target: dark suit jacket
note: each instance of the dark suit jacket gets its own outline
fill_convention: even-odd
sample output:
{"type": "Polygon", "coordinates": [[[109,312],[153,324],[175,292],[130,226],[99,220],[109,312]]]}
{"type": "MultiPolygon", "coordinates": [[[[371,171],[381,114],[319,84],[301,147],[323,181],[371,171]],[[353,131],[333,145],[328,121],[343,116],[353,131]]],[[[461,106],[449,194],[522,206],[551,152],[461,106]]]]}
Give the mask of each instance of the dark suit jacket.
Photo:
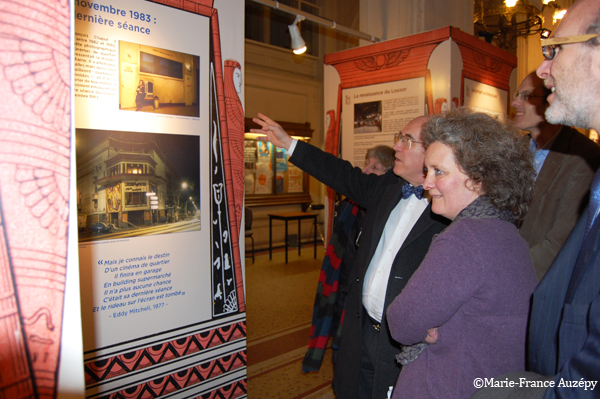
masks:
{"type": "Polygon", "coordinates": [[[536,191],[528,212],[521,225],[520,234],[528,242],[537,277],[541,280],[568,237],[586,206],[589,198],[589,188],[594,174],[600,165],[600,147],[576,130],[565,126],[559,132],[549,145],[550,151],[537,178],[535,186],[536,191]]]}
{"type": "MultiPolygon", "coordinates": [[[[383,176],[369,175],[363,174],[360,168],[353,168],[349,162],[337,158],[299,140],[290,161],[325,184],[354,201],[365,210],[364,222],[354,266],[351,272],[345,313],[340,344],[334,367],[334,391],[339,399],[355,398],[360,374],[363,279],[375,251],[388,218],[391,212],[402,198],[401,188],[405,181],[393,174],[391,170],[383,176]]],[[[409,234],[395,258],[388,283],[385,301],[384,315],[387,307],[401,291],[426,254],[434,234],[440,233],[450,222],[431,213],[431,206],[428,206],[409,234]]],[[[374,376],[373,399],[384,399],[390,386],[394,386],[401,367],[395,360],[395,356],[399,351],[399,345],[391,338],[385,317],[383,317],[374,376]]]]}
{"type": "Polygon", "coordinates": [[[600,372],[600,223],[594,223],[584,242],[587,218],[587,211],[580,220],[549,270],[534,292],[529,331],[529,370],[547,376],[554,376],[556,387],[547,389],[544,398],[548,399],[557,397],[582,398],[597,397],[598,386],[591,392],[582,388],[558,388],[561,378],[568,381],[598,381],[600,372]],[[576,265],[578,258],[582,263],[583,269],[579,269],[576,265]],[[573,269],[584,270],[579,275],[573,269]]]}

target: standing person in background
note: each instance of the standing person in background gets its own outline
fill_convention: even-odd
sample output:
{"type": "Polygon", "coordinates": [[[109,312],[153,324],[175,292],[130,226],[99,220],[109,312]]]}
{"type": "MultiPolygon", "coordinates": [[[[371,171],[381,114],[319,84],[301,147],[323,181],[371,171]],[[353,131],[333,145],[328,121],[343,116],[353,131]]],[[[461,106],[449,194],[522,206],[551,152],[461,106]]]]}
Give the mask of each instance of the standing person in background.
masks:
{"type": "Polygon", "coordinates": [[[136,100],[135,98],[136,106],[136,111],[140,111],[141,110],[143,105],[143,101],[145,98],[145,85],[143,80],[139,80],[139,83],[137,88],[136,89],[136,100]]]}
{"type": "MultiPolygon", "coordinates": [[[[596,384],[600,376],[600,250],[600,173],[596,172],[591,185],[589,205],[577,223],[552,265],[534,291],[529,326],[527,359],[529,372],[514,372],[501,376],[496,379],[508,383],[513,381],[513,387],[486,387],[478,390],[473,397],[477,399],[494,399],[511,398],[516,399],[597,398],[600,387],[596,384]]],[[[548,100],[550,104],[544,115],[550,123],[600,130],[600,0],[578,0],[570,8],[550,39],[542,40],[542,51],[545,59],[537,70],[537,74],[551,91],[548,100]]]]}
{"type": "Polygon", "coordinates": [[[447,220],[433,215],[427,199],[423,197],[422,184],[425,178],[423,168],[425,152],[421,140],[421,128],[428,117],[418,117],[410,122],[396,136],[394,169],[381,176],[363,174],[360,168],[353,168],[351,164],[304,142],[293,140],[276,122],[260,113],[258,118],[253,118],[263,129],[251,129],[255,133],[264,133],[269,141],[291,153],[290,161],[339,193],[348,197],[366,210],[354,265],[350,273],[346,305],[339,348],[334,365],[333,389],[338,399],[385,399],[393,387],[401,368],[394,357],[400,350],[400,345],[391,339],[384,314],[388,305],[401,291],[426,254],[433,236],[440,233],[447,225],[447,220]]]}
{"type": "Polygon", "coordinates": [[[402,292],[387,308],[387,317],[392,337],[404,346],[397,360],[404,365],[393,393],[393,398],[436,399],[468,399],[475,390],[473,380],[478,377],[491,378],[513,369],[525,369],[525,346],[530,297],[537,282],[526,242],[519,234],[515,222],[524,216],[533,193],[534,170],[527,142],[516,130],[483,113],[472,113],[463,107],[440,115],[434,115],[422,128],[422,138],[427,149],[425,160],[427,175],[423,186],[432,196],[432,212],[452,220],[451,225],[434,239],[427,255],[402,292]]]}
{"type": "Polygon", "coordinates": [[[543,277],[568,237],[589,201],[589,188],[594,174],[600,165],[600,147],[575,129],[567,126],[551,124],[547,122],[544,113],[549,105],[546,98],[550,93],[541,79],[533,72],[522,81],[512,103],[517,112],[514,122],[515,128],[529,132],[531,149],[534,154],[534,165],[538,174],[535,185],[535,194],[527,214],[523,220],[520,229],[520,234],[529,244],[531,257],[539,280],[543,277]]]}
{"type": "MultiPolygon", "coordinates": [[[[311,332],[311,336],[302,366],[303,372],[316,371],[320,369],[330,335],[333,338],[332,345],[334,352],[339,348],[339,340],[341,336],[341,323],[343,319],[345,301],[348,288],[348,279],[356,254],[356,241],[362,228],[362,219],[365,210],[359,208],[357,204],[347,198],[337,204],[332,234],[327,247],[321,270],[314,307],[311,332]]],[[[379,145],[368,150],[365,156],[366,166],[361,170],[366,174],[383,175],[394,166],[395,152],[390,146],[379,145]]]]}

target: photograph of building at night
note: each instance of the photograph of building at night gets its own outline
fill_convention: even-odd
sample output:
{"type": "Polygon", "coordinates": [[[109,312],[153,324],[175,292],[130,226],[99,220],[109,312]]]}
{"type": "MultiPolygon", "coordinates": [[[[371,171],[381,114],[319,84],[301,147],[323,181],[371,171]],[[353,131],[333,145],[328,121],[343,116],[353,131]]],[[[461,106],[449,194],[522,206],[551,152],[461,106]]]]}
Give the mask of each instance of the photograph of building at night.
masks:
{"type": "Polygon", "coordinates": [[[77,200],[79,236],[80,242],[98,239],[115,238],[200,230],[199,137],[195,136],[77,129],[77,200]]]}

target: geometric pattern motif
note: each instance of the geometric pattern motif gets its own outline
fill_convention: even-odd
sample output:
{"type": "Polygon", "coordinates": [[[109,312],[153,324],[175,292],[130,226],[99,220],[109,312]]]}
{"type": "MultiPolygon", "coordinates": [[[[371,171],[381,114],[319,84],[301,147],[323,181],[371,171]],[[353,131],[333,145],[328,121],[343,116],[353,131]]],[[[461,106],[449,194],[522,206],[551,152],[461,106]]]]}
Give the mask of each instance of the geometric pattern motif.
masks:
{"type": "MultiPolygon", "coordinates": [[[[246,352],[243,351],[218,359],[206,362],[192,367],[188,369],[165,376],[160,377],[154,380],[145,382],[130,388],[99,397],[99,399],[136,399],[162,397],[164,395],[171,394],[181,389],[191,387],[204,381],[246,366],[246,352]]],[[[246,383],[244,379],[243,384],[233,383],[228,386],[212,391],[201,397],[214,398],[235,398],[240,396],[246,394],[246,383]]]]}
{"type": "Polygon", "coordinates": [[[378,71],[378,70],[395,67],[402,63],[409,55],[411,49],[403,49],[375,55],[364,57],[354,61],[356,68],[366,72],[378,71]]]}
{"type": "MultiPolygon", "coordinates": [[[[210,161],[211,169],[210,178],[211,196],[212,200],[210,209],[211,225],[212,284],[213,316],[221,316],[245,310],[245,304],[239,242],[240,231],[236,221],[235,196],[234,183],[231,169],[233,165],[230,160],[229,135],[223,77],[223,66],[221,60],[220,34],[217,11],[215,9],[211,16],[211,26],[213,37],[210,43],[210,60],[209,93],[215,106],[211,106],[210,135],[210,161]]],[[[244,129],[238,132],[242,142],[244,129]]],[[[243,191],[241,191],[242,197],[239,202],[243,203],[243,191]]]]}
{"type": "Polygon", "coordinates": [[[499,71],[502,67],[503,63],[502,61],[496,58],[486,55],[481,52],[477,51],[473,51],[473,57],[478,67],[486,71],[491,73],[495,73],[499,71]]]}
{"type": "Polygon", "coordinates": [[[240,380],[242,381],[237,381],[227,386],[218,389],[200,396],[199,398],[206,399],[233,399],[247,394],[247,380],[240,380]]]}
{"type": "MultiPolygon", "coordinates": [[[[85,378],[87,386],[135,371],[158,365],[165,362],[194,354],[206,349],[222,345],[246,337],[246,323],[242,322],[220,327],[216,329],[198,333],[171,341],[158,344],[145,348],[104,359],[89,362],[84,365],[85,378]]],[[[227,356],[216,361],[224,363],[215,367],[226,368],[227,356]]]]}

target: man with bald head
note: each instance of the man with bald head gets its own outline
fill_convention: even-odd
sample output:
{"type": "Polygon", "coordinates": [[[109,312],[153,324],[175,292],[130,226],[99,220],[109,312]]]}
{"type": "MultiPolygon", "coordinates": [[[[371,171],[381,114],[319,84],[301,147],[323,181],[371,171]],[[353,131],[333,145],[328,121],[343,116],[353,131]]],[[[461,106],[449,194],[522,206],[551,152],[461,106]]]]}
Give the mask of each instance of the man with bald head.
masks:
{"type": "Polygon", "coordinates": [[[520,228],[520,234],[528,242],[537,277],[541,280],[559,252],[588,203],[589,197],[589,189],[592,179],[600,164],[600,147],[575,129],[567,126],[549,123],[544,114],[549,105],[547,98],[550,92],[534,71],[524,79],[515,95],[512,105],[517,112],[513,123],[518,129],[528,131],[531,138],[531,149],[534,154],[534,165],[538,174],[535,187],[535,195],[520,228]]]}
{"type": "MultiPolygon", "coordinates": [[[[591,185],[589,204],[547,273],[534,291],[529,325],[527,363],[528,372],[517,372],[496,377],[497,382],[503,381],[505,385],[501,388],[486,388],[478,390],[473,397],[478,399],[521,398],[542,398],[546,399],[563,398],[599,398],[600,356],[600,219],[600,172],[596,172],[591,185]]],[[[549,106],[545,113],[546,120],[552,123],[600,130],[600,0],[577,0],[569,10],[551,39],[542,40],[544,60],[537,70],[537,74],[552,92],[548,97],[549,106]]]]}
{"type": "Polygon", "coordinates": [[[402,290],[423,259],[435,234],[439,234],[449,222],[433,214],[428,200],[423,198],[424,166],[425,149],[421,140],[421,129],[427,118],[419,117],[408,123],[397,136],[395,144],[396,158],[394,168],[382,176],[363,174],[361,169],[301,141],[294,140],[275,122],[263,114],[253,120],[263,129],[251,129],[252,132],[265,134],[271,143],[288,151],[292,163],[338,192],[348,197],[366,210],[362,230],[358,233],[356,258],[350,276],[339,349],[335,355],[333,388],[338,399],[385,399],[390,393],[401,369],[394,356],[400,352],[400,345],[391,339],[388,329],[385,314],[387,307],[402,290]]]}

